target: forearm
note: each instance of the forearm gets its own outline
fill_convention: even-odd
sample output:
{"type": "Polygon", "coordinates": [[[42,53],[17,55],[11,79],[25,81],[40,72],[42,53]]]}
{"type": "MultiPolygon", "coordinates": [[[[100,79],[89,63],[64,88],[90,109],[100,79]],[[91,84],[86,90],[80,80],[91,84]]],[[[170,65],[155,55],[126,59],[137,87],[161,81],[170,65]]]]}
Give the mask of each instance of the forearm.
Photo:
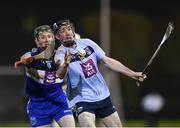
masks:
{"type": "Polygon", "coordinates": [[[61,79],[62,79],[66,76],[68,68],[69,63],[68,65],[68,63],[64,63],[61,67],[60,65],[57,71],[57,76],[61,79]]]}
{"type": "Polygon", "coordinates": [[[46,60],[52,59],[52,57],[54,54],[55,45],[53,41],[45,50],[38,54],[34,56],[34,59],[48,59],[46,60]]]}
{"type": "Polygon", "coordinates": [[[30,52],[28,52],[26,53],[20,57],[21,64],[28,64],[33,61],[33,57],[32,57],[30,52]]]}
{"type": "Polygon", "coordinates": [[[135,72],[124,65],[120,62],[116,60],[111,58],[107,58],[105,62],[105,65],[111,69],[111,70],[122,73],[122,74],[130,77],[132,78],[137,74],[135,72]]]}
{"type": "Polygon", "coordinates": [[[58,58],[58,54],[56,52],[55,57],[54,59],[56,64],[60,66],[59,67],[57,71],[57,73],[58,77],[62,79],[66,76],[68,68],[69,65],[71,61],[71,57],[72,57],[69,51],[68,50],[65,54],[64,59],[64,63],[62,63],[62,61],[58,58]]]}
{"type": "Polygon", "coordinates": [[[54,54],[55,44],[55,42],[53,42],[45,49],[44,54],[44,58],[47,59],[51,59],[54,54]]]}

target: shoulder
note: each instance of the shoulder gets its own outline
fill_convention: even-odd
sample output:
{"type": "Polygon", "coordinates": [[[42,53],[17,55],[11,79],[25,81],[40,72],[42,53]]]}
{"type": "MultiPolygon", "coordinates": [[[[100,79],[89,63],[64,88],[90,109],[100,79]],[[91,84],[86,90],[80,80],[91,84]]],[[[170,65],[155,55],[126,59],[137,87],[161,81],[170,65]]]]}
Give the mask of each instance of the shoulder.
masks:
{"type": "Polygon", "coordinates": [[[92,39],[86,38],[82,38],[81,39],[77,39],[78,41],[91,42],[95,42],[91,40],[92,39]]]}
{"type": "Polygon", "coordinates": [[[40,48],[32,47],[34,48],[30,48],[32,49],[27,52],[31,53],[32,57],[33,56],[42,52],[43,50],[38,49],[40,48]]]}
{"type": "Polygon", "coordinates": [[[38,48],[32,48],[30,51],[31,53],[35,53],[38,52],[38,48]]]}
{"type": "Polygon", "coordinates": [[[23,54],[22,56],[25,55],[32,55],[32,56],[37,54],[38,50],[38,48],[32,48],[30,49],[23,54]]]}
{"type": "Polygon", "coordinates": [[[56,51],[56,53],[59,53],[64,51],[64,48],[62,44],[61,47],[60,45],[56,51]]]}
{"type": "Polygon", "coordinates": [[[94,41],[88,38],[80,38],[82,39],[77,39],[76,42],[82,44],[87,45],[91,45],[96,44],[94,41]]]}

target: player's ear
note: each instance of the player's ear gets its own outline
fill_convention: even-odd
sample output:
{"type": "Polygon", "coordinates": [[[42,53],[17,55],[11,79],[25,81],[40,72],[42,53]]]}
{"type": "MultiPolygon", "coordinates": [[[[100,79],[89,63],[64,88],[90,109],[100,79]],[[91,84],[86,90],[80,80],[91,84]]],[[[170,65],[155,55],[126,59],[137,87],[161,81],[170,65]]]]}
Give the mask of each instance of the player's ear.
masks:
{"type": "Polygon", "coordinates": [[[60,40],[60,38],[58,34],[55,34],[55,38],[59,40],[60,40]]]}
{"type": "Polygon", "coordinates": [[[39,43],[37,38],[34,39],[34,40],[37,46],[38,47],[39,47],[39,43]]]}

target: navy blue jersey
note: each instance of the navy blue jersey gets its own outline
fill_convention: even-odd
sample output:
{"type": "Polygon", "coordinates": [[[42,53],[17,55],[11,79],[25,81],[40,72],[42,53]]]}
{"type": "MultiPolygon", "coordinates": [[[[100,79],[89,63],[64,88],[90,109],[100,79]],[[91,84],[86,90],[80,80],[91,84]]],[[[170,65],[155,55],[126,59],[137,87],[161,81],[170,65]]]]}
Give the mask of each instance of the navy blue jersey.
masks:
{"type": "MultiPolygon", "coordinates": [[[[63,80],[58,78],[56,74],[57,66],[54,61],[55,60],[37,59],[32,61],[32,62],[27,65],[26,66],[26,84],[25,91],[29,98],[30,97],[33,101],[51,100],[55,101],[55,99],[58,101],[60,99],[56,99],[56,97],[58,97],[64,99],[65,95],[62,89],[62,84],[63,80]],[[61,94],[62,96],[62,97],[60,96],[61,94]]],[[[42,52],[42,50],[38,48],[32,48],[31,51],[27,52],[29,53],[33,56],[34,56],[42,52]]]]}

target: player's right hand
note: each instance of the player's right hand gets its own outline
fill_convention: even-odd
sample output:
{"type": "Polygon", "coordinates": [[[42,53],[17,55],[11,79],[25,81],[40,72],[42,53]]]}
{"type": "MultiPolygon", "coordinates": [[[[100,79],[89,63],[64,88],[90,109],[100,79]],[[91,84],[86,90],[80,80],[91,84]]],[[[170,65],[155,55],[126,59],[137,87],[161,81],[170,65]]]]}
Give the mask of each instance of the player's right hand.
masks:
{"type": "Polygon", "coordinates": [[[23,64],[27,64],[33,61],[33,57],[29,54],[23,54],[25,55],[21,56],[20,60],[22,63],[23,64]]]}
{"type": "Polygon", "coordinates": [[[24,65],[29,63],[33,61],[33,57],[30,55],[24,55],[22,56],[21,56],[20,60],[15,62],[14,65],[15,68],[18,68],[20,65],[24,65]]]}

